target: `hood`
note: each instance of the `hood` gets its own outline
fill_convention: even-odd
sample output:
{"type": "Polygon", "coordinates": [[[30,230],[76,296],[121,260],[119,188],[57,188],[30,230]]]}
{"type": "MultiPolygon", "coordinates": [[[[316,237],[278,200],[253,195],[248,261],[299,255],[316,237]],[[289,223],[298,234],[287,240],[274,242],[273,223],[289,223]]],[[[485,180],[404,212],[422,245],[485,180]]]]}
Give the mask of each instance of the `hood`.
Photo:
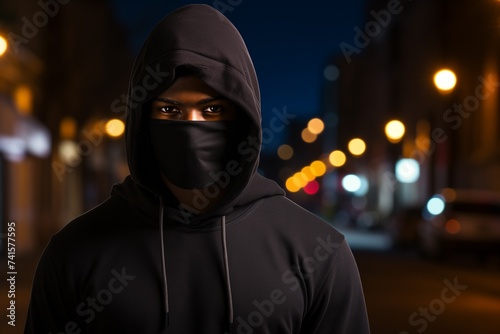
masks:
{"type": "MultiPolygon", "coordinates": [[[[285,194],[273,181],[263,179],[257,173],[261,143],[261,108],[258,81],[253,64],[243,39],[232,23],[218,11],[207,5],[188,5],[174,11],[158,23],[148,37],[138,55],[133,67],[128,94],[126,129],[126,147],[128,163],[132,180],[144,192],[162,196],[167,208],[171,208],[166,214],[175,220],[186,220],[186,212],[179,212],[179,205],[171,194],[166,194],[159,172],[154,172],[157,165],[149,135],[148,126],[149,116],[144,107],[152,99],[168,88],[176,78],[176,74],[186,67],[216,91],[237,104],[247,120],[244,127],[239,123],[241,127],[238,149],[240,161],[241,172],[234,176],[222,200],[209,212],[189,217],[193,221],[205,220],[210,216],[214,217],[227,214],[236,206],[240,206],[262,197],[285,194]],[[252,185],[264,183],[268,184],[257,191],[252,185]]],[[[117,188],[114,192],[130,199],[137,196],[137,189],[131,194],[128,187],[117,188]]],[[[145,195],[144,200],[150,200],[145,195]]]]}
{"type": "Polygon", "coordinates": [[[173,12],[158,23],[145,42],[133,66],[128,94],[126,132],[126,152],[131,176],[121,184],[113,188],[112,195],[123,197],[145,222],[158,223],[160,236],[164,315],[162,322],[162,328],[169,327],[170,312],[167,267],[165,255],[164,224],[185,228],[212,228],[219,224],[221,233],[222,260],[224,270],[223,275],[226,288],[227,328],[231,332],[234,316],[226,234],[226,221],[230,221],[252,203],[261,198],[285,194],[274,182],[264,178],[257,173],[261,143],[261,115],[259,87],[254,67],[244,42],[238,31],[221,13],[207,5],[188,5],[173,12]],[[146,107],[151,99],[165,91],[186,68],[197,76],[213,89],[236,104],[244,122],[236,122],[237,132],[241,135],[236,140],[238,168],[232,168],[230,180],[218,191],[224,191],[224,195],[215,206],[200,214],[193,215],[182,207],[172,194],[167,191],[163,185],[149,134],[149,111],[146,107]]]}

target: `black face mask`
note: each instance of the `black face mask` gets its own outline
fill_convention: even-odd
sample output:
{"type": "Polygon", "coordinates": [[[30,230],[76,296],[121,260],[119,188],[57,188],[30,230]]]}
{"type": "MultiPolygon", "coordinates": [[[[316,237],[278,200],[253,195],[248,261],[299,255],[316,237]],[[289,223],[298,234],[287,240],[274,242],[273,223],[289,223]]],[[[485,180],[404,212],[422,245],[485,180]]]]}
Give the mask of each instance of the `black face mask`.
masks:
{"type": "Polygon", "coordinates": [[[194,121],[150,119],[150,135],[153,147],[161,172],[168,181],[181,188],[190,189],[207,187],[218,181],[228,162],[236,157],[236,149],[237,145],[235,121],[194,121]]]}

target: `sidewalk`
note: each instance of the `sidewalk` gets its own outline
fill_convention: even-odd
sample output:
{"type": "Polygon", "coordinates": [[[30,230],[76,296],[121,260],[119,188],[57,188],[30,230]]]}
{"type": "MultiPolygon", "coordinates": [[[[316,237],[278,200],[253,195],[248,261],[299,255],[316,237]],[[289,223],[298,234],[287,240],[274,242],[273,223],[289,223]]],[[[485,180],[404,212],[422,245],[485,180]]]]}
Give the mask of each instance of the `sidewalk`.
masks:
{"type": "Polygon", "coordinates": [[[390,236],[387,232],[383,231],[372,231],[344,228],[336,225],[332,225],[345,236],[348,243],[352,250],[373,250],[380,251],[389,250],[392,246],[392,241],[390,236]]]}

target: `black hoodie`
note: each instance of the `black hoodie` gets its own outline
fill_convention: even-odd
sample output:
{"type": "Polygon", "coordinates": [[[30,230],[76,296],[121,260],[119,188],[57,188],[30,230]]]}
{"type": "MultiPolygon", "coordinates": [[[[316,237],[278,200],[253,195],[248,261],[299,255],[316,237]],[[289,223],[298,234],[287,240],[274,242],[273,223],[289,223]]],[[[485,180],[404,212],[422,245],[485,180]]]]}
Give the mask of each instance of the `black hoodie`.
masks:
{"type": "MultiPolygon", "coordinates": [[[[131,174],[124,182],[113,187],[110,198],[97,207],[73,220],[50,240],[39,262],[34,281],[25,333],[273,333],[342,333],[363,334],[369,332],[364,299],[356,264],[343,236],[322,220],[287,199],[276,183],[256,173],[261,140],[260,94],[256,74],[244,42],[235,27],[219,12],[207,5],[189,5],[176,10],[161,21],[147,39],[134,65],[129,88],[126,140],[128,159],[131,174]],[[188,68],[215,90],[237,104],[249,121],[240,127],[239,160],[231,175],[229,184],[218,183],[212,191],[225,189],[223,200],[205,213],[191,214],[162,186],[147,129],[148,113],[142,110],[148,101],[162,92],[174,81],[179,68],[188,68]]],[[[201,206],[211,194],[200,192],[195,200],[201,206]]]]}

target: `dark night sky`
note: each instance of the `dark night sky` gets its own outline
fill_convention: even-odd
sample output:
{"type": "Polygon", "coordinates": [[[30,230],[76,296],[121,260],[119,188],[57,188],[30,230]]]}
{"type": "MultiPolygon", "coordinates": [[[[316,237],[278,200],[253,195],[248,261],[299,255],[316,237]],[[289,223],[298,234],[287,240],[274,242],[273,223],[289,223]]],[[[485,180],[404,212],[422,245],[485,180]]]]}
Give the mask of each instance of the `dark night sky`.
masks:
{"type": "MultiPolygon", "coordinates": [[[[263,123],[274,107],[280,110],[286,105],[288,111],[298,114],[305,121],[318,114],[321,85],[324,79],[323,72],[328,60],[333,56],[341,54],[339,45],[343,40],[351,44],[355,33],[353,27],[363,25],[364,11],[364,0],[282,1],[242,0],[240,4],[225,14],[239,30],[246,42],[254,63],[259,78],[262,98],[263,123]]],[[[194,3],[205,3],[213,6],[214,1],[188,1],[184,0],[162,1],[157,0],[129,1],[111,0],[118,21],[123,24],[130,37],[129,41],[133,50],[136,54],[149,32],[160,19],[171,11],[183,5],[194,3]]],[[[221,0],[229,4],[229,0],[221,0]]]]}

